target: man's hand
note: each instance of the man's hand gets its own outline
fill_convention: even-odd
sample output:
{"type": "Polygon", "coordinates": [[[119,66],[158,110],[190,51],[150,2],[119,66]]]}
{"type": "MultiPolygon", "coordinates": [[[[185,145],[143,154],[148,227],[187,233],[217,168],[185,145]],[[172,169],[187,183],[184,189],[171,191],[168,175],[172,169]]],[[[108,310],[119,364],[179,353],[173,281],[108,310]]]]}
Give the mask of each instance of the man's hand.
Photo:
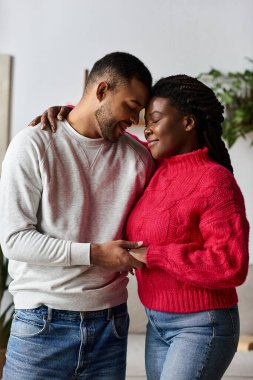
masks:
{"type": "Polygon", "coordinates": [[[132,242],[121,240],[112,241],[101,244],[91,244],[91,264],[100,266],[106,269],[114,271],[130,271],[134,268],[142,268],[143,264],[139,261],[134,258],[129,252],[130,249],[141,247],[142,242],[132,242]]]}
{"type": "Polygon", "coordinates": [[[147,250],[147,248],[146,247],[142,247],[137,249],[132,249],[129,251],[130,255],[131,255],[137,260],[145,264],[146,264],[147,250]]]}
{"type": "Polygon", "coordinates": [[[29,123],[28,127],[32,127],[40,123],[41,123],[41,129],[46,129],[48,125],[54,133],[55,132],[57,127],[56,126],[56,120],[62,120],[67,117],[67,116],[71,111],[73,108],[66,106],[56,106],[48,108],[46,111],[44,111],[42,115],[38,116],[29,123]]]}

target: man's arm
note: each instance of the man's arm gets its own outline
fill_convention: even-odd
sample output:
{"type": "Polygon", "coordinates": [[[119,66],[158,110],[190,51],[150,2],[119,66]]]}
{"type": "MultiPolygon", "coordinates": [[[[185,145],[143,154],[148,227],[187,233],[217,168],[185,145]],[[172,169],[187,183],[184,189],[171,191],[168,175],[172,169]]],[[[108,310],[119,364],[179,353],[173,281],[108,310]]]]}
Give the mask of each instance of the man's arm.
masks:
{"type": "Polygon", "coordinates": [[[57,128],[56,124],[57,120],[61,120],[65,119],[74,107],[69,105],[70,106],[55,106],[48,108],[45,112],[44,110],[43,114],[36,117],[29,123],[28,127],[33,127],[40,123],[41,123],[41,129],[46,129],[48,125],[52,131],[55,132],[57,128]]]}
{"type": "Polygon", "coordinates": [[[62,266],[85,265],[98,265],[111,270],[120,271],[127,270],[133,267],[138,267],[141,265],[137,260],[133,260],[127,249],[138,247],[137,243],[121,241],[117,241],[101,244],[92,244],[90,252],[90,243],[83,243],[73,242],[56,238],[40,233],[37,229],[37,214],[43,189],[41,174],[41,168],[43,157],[43,149],[32,139],[28,129],[20,133],[12,140],[5,157],[3,165],[0,190],[0,208],[1,212],[0,225],[0,239],[2,248],[6,257],[13,260],[39,265],[62,266]]]}

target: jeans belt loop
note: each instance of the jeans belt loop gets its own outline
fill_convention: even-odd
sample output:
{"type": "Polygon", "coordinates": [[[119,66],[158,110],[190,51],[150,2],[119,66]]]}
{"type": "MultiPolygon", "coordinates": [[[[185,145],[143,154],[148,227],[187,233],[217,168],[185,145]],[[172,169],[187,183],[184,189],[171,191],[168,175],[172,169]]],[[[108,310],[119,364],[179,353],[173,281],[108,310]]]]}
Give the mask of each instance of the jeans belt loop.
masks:
{"type": "Polygon", "coordinates": [[[111,320],[113,316],[113,309],[112,308],[108,308],[107,319],[107,320],[111,320]]]}
{"type": "Polygon", "coordinates": [[[48,312],[47,321],[50,322],[52,321],[52,308],[48,307],[48,312]]]}

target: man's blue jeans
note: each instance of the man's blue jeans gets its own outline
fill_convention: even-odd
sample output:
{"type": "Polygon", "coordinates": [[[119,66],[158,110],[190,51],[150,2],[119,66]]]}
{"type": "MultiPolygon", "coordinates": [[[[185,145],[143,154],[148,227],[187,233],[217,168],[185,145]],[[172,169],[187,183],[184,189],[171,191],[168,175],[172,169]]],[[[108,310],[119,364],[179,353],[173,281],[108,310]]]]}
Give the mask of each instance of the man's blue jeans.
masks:
{"type": "Polygon", "coordinates": [[[112,308],[91,312],[76,312],[51,309],[45,306],[34,309],[16,310],[13,319],[11,333],[7,349],[7,358],[3,373],[3,380],[73,380],[77,379],[84,380],[125,380],[127,339],[129,320],[126,303],[112,308]]]}
{"type": "Polygon", "coordinates": [[[146,368],[148,380],[220,380],[223,374],[230,363],[236,351],[239,337],[239,316],[237,306],[228,309],[224,309],[185,314],[159,312],[149,309],[145,309],[149,320],[147,328],[146,345],[146,368]]]}

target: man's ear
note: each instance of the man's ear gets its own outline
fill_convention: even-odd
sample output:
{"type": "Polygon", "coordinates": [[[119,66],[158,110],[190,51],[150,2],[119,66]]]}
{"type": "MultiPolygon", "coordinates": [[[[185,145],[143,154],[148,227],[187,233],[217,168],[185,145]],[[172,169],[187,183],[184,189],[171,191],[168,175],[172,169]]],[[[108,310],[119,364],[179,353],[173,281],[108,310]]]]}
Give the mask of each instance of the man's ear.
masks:
{"type": "Polygon", "coordinates": [[[102,82],[98,84],[96,92],[97,99],[100,101],[104,100],[104,99],[106,96],[109,89],[109,84],[106,82],[102,82]]]}
{"type": "Polygon", "coordinates": [[[194,115],[188,115],[184,117],[184,121],[185,131],[192,131],[196,126],[196,119],[194,115]]]}

